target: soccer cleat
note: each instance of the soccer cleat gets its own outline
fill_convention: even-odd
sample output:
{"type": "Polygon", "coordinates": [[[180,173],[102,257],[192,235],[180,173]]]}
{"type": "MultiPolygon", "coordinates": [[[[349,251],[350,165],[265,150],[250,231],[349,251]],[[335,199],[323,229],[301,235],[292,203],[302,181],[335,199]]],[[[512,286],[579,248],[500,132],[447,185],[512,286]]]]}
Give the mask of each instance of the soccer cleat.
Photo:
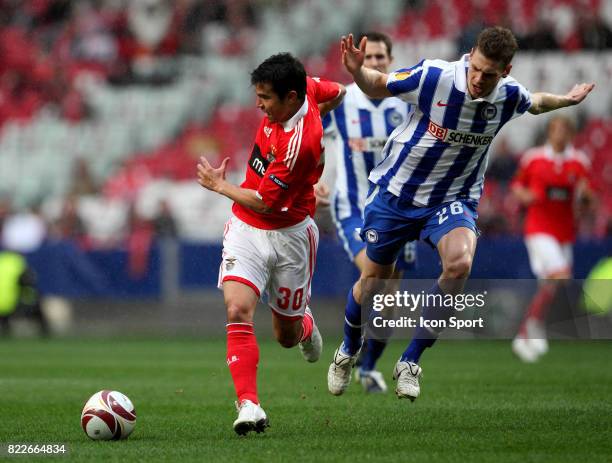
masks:
{"type": "Polygon", "coordinates": [[[413,401],[419,396],[420,392],[419,379],[422,374],[422,369],[415,363],[399,360],[395,366],[393,374],[393,379],[397,381],[397,383],[395,391],[398,398],[407,398],[413,401]]]}
{"type": "Polygon", "coordinates": [[[381,372],[376,370],[366,371],[362,370],[361,368],[357,368],[355,376],[358,378],[363,388],[366,393],[386,393],[388,389],[387,385],[381,372]]]}
{"type": "Polygon", "coordinates": [[[515,355],[522,361],[526,363],[534,363],[538,360],[539,356],[537,351],[532,344],[532,340],[521,337],[516,337],[512,342],[512,350],[515,355]]]}
{"type": "Polygon", "coordinates": [[[335,352],[333,360],[328,371],[328,389],[331,394],[336,395],[341,395],[347,388],[350,382],[352,369],[359,354],[359,352],[351,356],[343,352],[344,343],[338,348],[335,352]]]}
{"type": "Polygon", "coordinates": [[[529,318],[526,322],[525,326],[526,332],[526,336],[533,351],[539,356],[546,354],[549,349],[545,327],[543,323],[533,318],[529,318]]]}
{"type": "MultiPolygon", "coordinates": [[[[309,362],[315,362],[319,359],[322,352],[323,342],[321,334],[313,320],[313,327],[311,336],[307,339],[299,343],[299,348],[305,360],[309,362]]],[[[305,311],[310,312],[309,307],[305,311]]]]}
{"type": "Polygon", "coordinates": [[[238,418],[234,421],[233,426],[234,431],[239,435],[243,436],[252,431],[259,433],[264,432],[265,428],[269,427],[269,421],[264,411],[259,404],[255,404],[249,400],[243,400],[239,405],[236,401],[236,406],[238,413],[238,418]]]}

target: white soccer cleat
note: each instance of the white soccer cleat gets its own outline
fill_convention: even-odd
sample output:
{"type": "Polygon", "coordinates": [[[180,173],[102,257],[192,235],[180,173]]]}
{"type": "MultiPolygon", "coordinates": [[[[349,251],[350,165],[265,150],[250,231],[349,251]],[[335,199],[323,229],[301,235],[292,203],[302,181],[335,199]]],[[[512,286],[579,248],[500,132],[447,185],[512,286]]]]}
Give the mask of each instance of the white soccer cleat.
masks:
{"type": "Polygon", "coordinates": [[[526,363],[534,363],[538,360],[539,356],[537,351],[532,344],[533,340],[527,339],[523,337],[516,337],[512,342],[512,350],[515,355],[522,361],[526,363]]]}
{"type": "Polygon", "coordinates": [[[347,388],[351,380],[351,372],[359,354],[358,352],[351,356],[343,352],[343,348],[344,344],[342,343],[339,348],[335,351],[333,360],[328,371],[328,389],[331,394],[336,395],[341,395],[347,388]]]}
{"type": "Polygon", "coordinates": [[[526,337],[531,347],[536,352],[537,356],[541,356],[547,353],[549,349],[545,327],[543,323],[533,318],[529,318],[526,322],[525,329],[526,327],[526,337]]]}
{"type": "Polygon", "coordinates": [[[397,383],[395,391],[398,398],[407,398],[413,401],[420,395],[420,390],[419,379],[422,374],[422,369],[415,363],[399,360],[395,366],[393,374],[393,379],[397,381],[397,383]]]}
{"type": "MultiPolygon", "coordinates": [[[[299,348],[305,360],[309,362],[315,362],[319,359],[322,352],[323,344],[322,336],[313,319],[313,329],[310,338],[299,343],[299,348]]],[[[305,310],[312,315],[309,308],[305,310]]]]}
{"type": "Polygon", "coordinates": [[[249,400],[243,400],[239,405],[237,401],[236,406],[238,413],[238,418],[234,421],[233,426],[234,431],[239,435],[246,435],[249,431],[254,431],[258,433],[264,432],[265,428],[269,427],[269,421],[264,411],[259,404],[255,404],[249,400]]]}
{"type": "Polygon", "coordinates": [[[386,393],[388,389],[387,385],[381,372],[376,370],[366,371],[361,370],[361,368],[357,368],[356,374],[363,388],[366,393],[386,393]]]}

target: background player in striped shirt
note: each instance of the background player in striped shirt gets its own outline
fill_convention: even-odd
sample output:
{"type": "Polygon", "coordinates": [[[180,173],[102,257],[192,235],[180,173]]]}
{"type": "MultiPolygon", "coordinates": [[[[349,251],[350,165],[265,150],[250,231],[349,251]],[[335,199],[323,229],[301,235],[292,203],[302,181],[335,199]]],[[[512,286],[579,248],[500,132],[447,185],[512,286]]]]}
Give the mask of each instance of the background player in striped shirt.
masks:
{"type": "Polygon", "coordinates": [[[245,181],[238,187],[225,180],[225,171],[229,158],[225,159],[219,168],[213,168],[204,157],[198,165],[198,179],[201,186],[234,200],[232,216],[225,226],[222,260],[219,275],[219,287],[223,289],[227,313],[227,362],[236,391],[238,416],[233,425],[235,431],[242,435],[251,431],[262,432],[268,425],[268,418],[259,403],[256,381],[259,351],[254,333],[253,318],[257,303],[264,292],[272,312],[275,337],[283,347],[293,347],[299,343],[303,355],[309,363],[318,360],[322,347],[322,340],[309,308],[310,292],[318,242],[318,229],[312,218],[315,211],[315,198],[313,187],[319,180],[324,166],[322,139],[323,132],[319,104],[331,109],[340,102],[345,92],[343,85],[307,76],[302,64],[287,52],[266,59],[251,73],[251,82],[255,88],[257,106],[266,114],[259,128],[248,164],[245,181]]]}
{"type": "Polygon", "coordinates": [[[576,237],[577,206],[583,209],[592,203],[593,195],[589,183],[589,161],[585,154],[572,146],[575,129],[571,120],[564,116],[556,116],[549,121],[546,144],[527,151],[522,157],[519,168],[512,183],[512,191],[526,208],[526,214],[524,226],[525,241],[532,270],[539,280],[539,289],[530,304],[518,333],[512,344],[513,352],[524,362],[533,362],[548,351],[544,321],[559,285],[564,280],[572,277],[572,247],[576,237]]]}
{"type": "MultiPolygon", "coordinates": [[[[495,26],[481,32],[472,51],[457,61],[423,60],[415,66],[387,74],[364,67],[365,39],[355,48],[352,35],[342,38],[341,45],[343,63],[361,89],[372,98],[396,96],[416,106],[413,115],[386,141],[384,161],[371,172],[370,180],[377,185],[366,202],[362,235],[367,241],[365,266],[360,278],[349,293],[345,314],[344,341],[336,351],[328,372],[328,388],[333,395],[343,394],[350,380],[351,370],[361,346],[361,302],[370,301],[379,288],[368,283],[390,278],[399,252],[407,240],[422,239],[436,247],[442,262],[442,274],[429,293],[436,295],[454,295],[461,292],[470,272],[477,240],[476,211],[483,185],[489,144],[504,124],[526,112],[537,114],[576,104],[582,101],[593,88],[595,84],[578,84],[565,95],[531,93],[509,76],[513,56],[518,47],[510,30],[495,26]]],[[[417,325],[413,339],[394,367],[397,397],[414,400],[420,393],[419,378],[421,374],[419,359],[425,348],[432,347],[440,331],[417,325]]],[[[454,311],[443,307],[422,306],[422,319],[430,321],[448,320],[454,311]]]]}
{"type": "MultiPolygon", "coordinates": [[[[338,236],[350,258],[361,272],[364,268],[365,252],[366,245],[359,234],[363,225],[363,214],[365,202],[370,185],[368,177],[373,168],[382,160],[382,150],[390,134],[405,121],[411,111],[411,105],[397,98],[373,99],[364,94],[355,83],[347,85],[347,93],[341,104],[322,119],[326,137],[337,137],[337,143],[328,144],[328,156],[333,155],[336,160],[336,178],[331,209],[338,236]],[[330,146],[334,147],[336,152],[329,153],[330,146]]],[[[358,362],[357,377],[366,392],[387,392],[387,387],[383,375],[374,368],[386,345],[386,336],[374,336],[367,339],[358,362]]],[[[385,34],[378,32],[369,32],[364,35],[367,40],[365,49],[364,66],[387,74],[393,60],[391,39],[385,34]]],[[[404,271],[414,269],[416,257],[416,242],[407,242],[396,264],[396,268],[391,278],[398,283],[404,271]]],[[[397,283],[390,290],[397,289],[397,283]]]]}

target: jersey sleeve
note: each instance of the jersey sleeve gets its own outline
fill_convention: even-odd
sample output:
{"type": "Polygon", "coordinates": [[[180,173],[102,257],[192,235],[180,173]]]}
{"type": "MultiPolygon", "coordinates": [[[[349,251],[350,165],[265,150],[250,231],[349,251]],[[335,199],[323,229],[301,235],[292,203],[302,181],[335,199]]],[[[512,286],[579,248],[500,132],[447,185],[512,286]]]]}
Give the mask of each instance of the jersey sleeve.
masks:
{"type": "Polygon", "coordinates": [[[512,78],[507,85],[507,100],[513,104],[512,113],[509,120],[511,120],[524,114],[532,105],[531,93],[525,87],[512,78]]]}
{"type": "Polygon", "coordinates": [[[256,194],[266,205],[275,211],[286,211],[293,201],[295,197],[302,189],[304,179],[308,177],[309,173],[315,168],[313,158],[302,146],[293,152],[289,152],[284,156],[280,156],[270,164],[260,183],[256,194]]]}
{"type": "Polygon", "coordinates": [[[337,83],[317,77],[307,77],[307,92],[312,94],[317,103],[324,103],[337,97],[341,90],[337,83]]]}
{"type": "Polygon", "coordinates": [[[400,69],[389,74],[386,85],[391,94],[409,103],[414,104],[418,103],[419,96],[421,91],[425,65],[427,61],[423,60],[413,67],[400,69]]]}
{"type": "Polygon", "coordinates": [[[511,186],[518,186],[529,187],[529,178],[531,162],[529,158],[530,158],[527,153],[523,158],[519,164],[518,168],[511,182],[511,186]]]}

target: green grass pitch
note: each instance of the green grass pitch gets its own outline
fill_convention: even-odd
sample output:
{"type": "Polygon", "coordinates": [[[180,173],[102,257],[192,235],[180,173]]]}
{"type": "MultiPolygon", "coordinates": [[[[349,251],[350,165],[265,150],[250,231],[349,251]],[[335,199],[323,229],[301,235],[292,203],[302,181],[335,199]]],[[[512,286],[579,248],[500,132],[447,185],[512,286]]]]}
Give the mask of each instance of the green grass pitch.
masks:
{"type": "MultiPolygon", "coordinates": [[[[511,356],[509,342],[443,341],[423,356],[422,396],[414,403],[399,400],[392,394],[367,396],[354,383],[343,397],[333,397],[326,391],[326,371],[339,337],[328,337],[324,355],[318,364],[306,364],[297,349],[285,350],[270,340],[260,340],[259,392],[263,406],[270,417],[271,427],[265,434],[237,437],[230,426],[235,418],[233,389],[224,359],[225,343],[222,339],[90,340],[0,340],[0,443],[67,443],[71,454],[53,460],[94,461],[270,461],[406,461],[587,462],[610,461],[612,453],[612,342],[553,342],[550,354],[537,365],[523,365],[511,356]],[[91,442],[80,428],[80,410],[89,395],[104,388],[118,390],[130,396],[136,407],[139,422],[129,440],[116,442],[91,442]]],[[[379,366],[391,383],[390,373],[404,342],[393,341],[379,366]]],[[[31,457],[32,461],[42,461],[46,457],[31,457]]]]}

